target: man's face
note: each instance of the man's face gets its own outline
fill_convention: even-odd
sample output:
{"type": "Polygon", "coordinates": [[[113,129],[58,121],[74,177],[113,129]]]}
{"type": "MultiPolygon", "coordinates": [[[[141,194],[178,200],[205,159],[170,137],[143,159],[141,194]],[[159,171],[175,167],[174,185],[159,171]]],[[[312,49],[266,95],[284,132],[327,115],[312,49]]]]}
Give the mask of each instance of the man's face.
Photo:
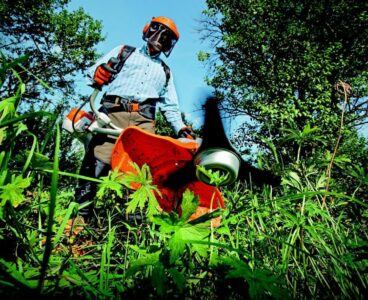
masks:
{"type": "Polygon", "coordinates": [[[161,52],[148,41],[147,43],[148,51],[150,56],[155,56],[161,52]]]}

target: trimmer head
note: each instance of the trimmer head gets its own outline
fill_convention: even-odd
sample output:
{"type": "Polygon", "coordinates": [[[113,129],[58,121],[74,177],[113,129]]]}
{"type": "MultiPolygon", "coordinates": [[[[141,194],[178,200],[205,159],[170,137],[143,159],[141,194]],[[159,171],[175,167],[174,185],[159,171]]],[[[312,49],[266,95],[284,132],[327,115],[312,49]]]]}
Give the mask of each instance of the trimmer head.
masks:
{"type": "MultiPolygon", "coordinates": [[[[221,148],[211,148],[201,151],[195,156],[194,161],[195,166],[201,166],[208,170],[215,172],[219,172],[221,176],[225,176],[226,179],[219,185],[227,185],[233,183],[237,179],[240,167],[241,161],[237,154],[227,149],[221,148]]],[[[207,175],[202,172],[197,168],[196,173],[196,177],[201,181],[207,184],[211,185],[210,179],[207,175]]]]}

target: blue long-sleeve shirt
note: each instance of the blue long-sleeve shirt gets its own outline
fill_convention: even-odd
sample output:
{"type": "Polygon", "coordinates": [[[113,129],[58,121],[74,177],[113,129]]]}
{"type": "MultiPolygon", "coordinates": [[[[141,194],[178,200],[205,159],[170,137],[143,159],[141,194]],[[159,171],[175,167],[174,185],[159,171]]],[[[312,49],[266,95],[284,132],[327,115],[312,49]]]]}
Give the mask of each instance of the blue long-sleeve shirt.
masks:
{"type": "MultiPolygon", "coordinates": [[[[142,102],[148,98],[161,98],[157,103],[157,108],[161,110],[167,120],[174,129],[176,133],[186,125],[183,122],[179,108],[178,98],[174,84],[172,72],[166,88],[166,76],[159,57],[152,57],[148,54],[146,44],[140,48],[136,48],[126,61],[123,67],[116,77],[106,88],[106,95],[112,95],[142,102]]],[[[100,64],[108,62],[111,57],[117,57],[123,46],[124,45],[120,45],[98,60],[92,67],[86,70],[91,83],[96,69],[100,64]]]]}

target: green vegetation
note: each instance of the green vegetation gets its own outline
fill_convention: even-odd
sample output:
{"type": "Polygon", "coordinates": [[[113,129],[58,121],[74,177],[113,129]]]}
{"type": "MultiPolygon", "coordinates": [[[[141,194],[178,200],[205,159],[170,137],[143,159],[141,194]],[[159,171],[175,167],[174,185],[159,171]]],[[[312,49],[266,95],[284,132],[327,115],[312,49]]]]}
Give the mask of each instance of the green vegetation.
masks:
{"type": "Polygon", "coordinates": [[[283,147],[286,151],[279,151],[282,159],[286,163],[290,163],[289,154],[294,152],[299,146],[291,140],[289,144],[283,142],[283,128],[291,128],[302,131],[305,126],[318,127],[328,144],[315,140],[312,148],[304,147],[304,153],[311,156],[318,149],[331,151],[332,144],[340,127],[341,109],[345,109],[343,140],[349,136],[356,126],[367,122],[367,102],[368,88],[367,83],[368,21],[367,4],[357,0],[307,1],[239,0],[235,1],[207,0],[208,5],[203,22],[203,33],[213,45],[211,53],[200,53],[199,58],[208,62],[209,72],[208,81],[224,99],[223,109],[231,115],[246,115],[250,120],[244,124],[237,142],[239,147],[246,149],[257,143],[261,148],[265,146],[258,136],[272,141],[277,148],[283,147]],[[341,81],[351,86],[349,101],[345,107],[344,100],[336,91],[336,87],[341,81]]]}
{"type": "MultiPolygon", "coordinates": [[[[52,90],[55,83],[43,80],[43,73],[29,65],[30,57],[24,54],[14,59],[1,55],[0,76],[0,233],[0,296],[5,299],[37,298],[90,299],[294,299],[363,299],[368,283],[367,269],[368,165],[367,141],[359,135],[354,126],[365,121],[364,116],[348,105],[363,103],[355,97],[366,96],[366,65],[360,55],[367,45],[356,42],[356,52],[349,50],[350,77],[338,66],[339,73],[327,83],[322,71],[316,72],[325,62],[312,66],[305,60],[309,57],[310,63],[330,54],[324,47],[312,55],[304,48],[298,50],[300,61],[288,61],[294,56],[293,52],[282,60],[284,73],[277,69],[267,69],[258,82],[250,83],[244,79],[232,83],[237,77],[225,72],[236,71],[239,76],[246,75],[245,64],[224,59],[214,75],[212,82],[228,102],[223,102],[229,109],[249,107],[260,115],[257,126],[245,127],[242,138],[248,137],[260,145],[255,156],[259,167],[277,172],[283,178],[280,186],[256,186],[248,181],[221,188],[226,205],[226,209],[214,211],[195,220],[188,219],[198,206],[198,199],[189,191],[184,192],[180,214],[161,212],[158,208],[150,171],[146,165],[137,169],[136,175],[111,172],[109,176],[98,179],[99,189],[95,202],[94,217],[86,224],[78,215],[79,205],[74,202],[73,191],[79,174],[64,163],[68,160],[64,151],[68,143],[60,131],[60,111],[33,110],[22,113],[23,99],[28,99],[30,86],[24,78],[32,78],[33,85],[52,90]],[[291,67],[300,68],[308,64],[312,77],[302,74],[298,77],[305,85],[305,98],[299,100],[300,93],[284,93],[281,83],[291,67]],[[242,86],[251,87],[253,100],[239,95],[242,86]],[[135,191],[129,189],[132,182],[140,182],[140,188],[135,191]],[[220,216],[221,224],[216,228],[211,220],[220,216]],[[279,77],[277,88],[271,80],[277,73],[279,77]],[[324,81],[320,89],[314,89],[318,80],[324,81]],[[47,131],[36,131],[40,124],[47,127],[47,131]],[[220,78],[228,80],[226,88],[220,78]],[[266,86],[273,90],[271,97],[266,86]],[[339,79],[350,83],[351,88],[339,79]]],[[[277,16],[283,11],[292,17],[292,8],[303,13],[308,1],[275,10],[274,1],[208,1],[207,17],[221,22],[225,41],[218,50],[224,53],[239,44],[236,38],[225,30],[240,28],[236,36],[247,35],[258,28],[271,30],[277,16]],[[250,27],[245,4],[255,10],[254,21],[269,20],[270,28],[256,22],[250,27]],[[267,13],[269,17],[256,18],[257,13],[267,13]],[[243,23],[248,30],[235,26],[243,23]],[[230,16],[233,26],[226,21],[230,16]]],[[[368,16],[365,4],[332,1],[335,17],[338,12],[348,13],[353,6],[360,17],[343,24],[355,36],[355,28],[362,29],[359,39],[367,38],[366,33],[356,22],[366,22],[368,16]]],[[[309,1],[309,24],[288,28],[299,37],[313,24],[313,15],[324,8],[318,1],[309,1]]],[[[255,43],[252,52],[234,48],[233,53],[244,58],[260,48],[255,43]]],[[[286,35],[279,47],[285,55],[292,39],[286,35]]],[[[223,178],[217,173],[206,173],[219,186],[223,178]]],[[[261,72],[264,61],[259,57],[252,69],[261,72]]],[[[202,53],[201,58],[213,62],[211,55],[202,53]]],[[[343,52],[330,56],[346,58],[343,52]]],[[[263,52],[270,64],[272,57],[263,52]]],[[[68,1],[41,1],[60,3],[68,1]]]]}

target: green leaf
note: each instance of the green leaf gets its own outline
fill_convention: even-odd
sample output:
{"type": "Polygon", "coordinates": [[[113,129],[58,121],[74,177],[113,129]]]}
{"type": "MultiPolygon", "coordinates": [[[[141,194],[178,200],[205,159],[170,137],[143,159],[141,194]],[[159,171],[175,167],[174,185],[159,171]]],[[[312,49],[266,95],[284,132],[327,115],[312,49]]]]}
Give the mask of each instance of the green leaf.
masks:
{"type": "Polygon", "coordinates": [[[42,168],[48,169],[52,169],[53,165],[53,163],[48,156],[45,155],[41,153],[29,151],[30,150],[27,150],[23,151],[15,157],[15,160],[20,163],[27,163],[29,157],[31,159],[28,163],[30,168],[35,169],[44,169],[42,168]]]}
{"type": "Polygon", "coordinates": [[[184,289],[185,285],[185,278],[183,274],[179,272],[176,268],[170,268],[168,271],[177,287],[180,293],[182,293],[184,289]]]}
{"type": "MultiPolygon", "coordinates": [[[[0,259],[0,268],[3,270],[15,280],[20,284],[30,288],[35,288],[36,284],[36,282],[35,281],[27,280],[23,275],[17,268],[16,264],[8,262],[2,259],[0,259]]],[[[38,273],[37,270],[34,270],[36,275],[38,273]]]]}
{"type": "Polygon", "coordinates": [[[142,211],[147,206],[146,214],[149,219],[152,219],[154,214],[159,212],[160,207],[155,195],[156,194],[160,195],[158,188],[154,185],[152,185],[152,176],[149,169],[148,165],[144,164],[141,169],[137,164],[133,163],[132,165],[135,170],[135,173],[124,174],[123,178],[122,183],[128,187],[132,187],[132,184],[137,185],[138,183],[139,188],[133,193],[128,197],[132,200],[126,203],[127,208],[126,211],[127,214],[135,212],[138,207],[142,211]]]}
{"type": "Polygon", "coordinates": [[[184,252],[185,246],[185,242],[182,235],[183,235],[183,231],[179,228],[178,229],[170,239],[168,244],[170,251],[170,263],[174,263],[184,252]]]}
{"type": "Polygon", "coordinates": [[[211,185],[218,186],[219,186],[224,182],[226,181],[229,176],[229,173],[226,173],[224,176],[224,172],[221,170],[215,171],[211,169],[206,169],[205,167],[198,165],[195,167],[197,168],[197,172],[200,172],[208,178],[211,185]]]}
{"type": "MultiPolygon", "coordinates": [[[[196,225],[186,224],[182,226],[176,226],[175,231],[168,244],[170,249],[170,262],[173,263],[184,253],[185,245],[188,241],[193,240],[197,240],[201,241],[208,237],[210,232],[210,228],[201,224],[196,225]]],[[[200,255],[205,256],[207,249],[207,245],[195,244],[191,244],[193,250],[197,251],[200,255]]]]}
{"type": "Polygon", "coordinates": [[[149,169],[149,165],[144,164],[141,169],[137,164],[133,162],[131,165],[134,169],[134,172],[125,174],[123,178],[124,180],[121,182],[124,184],[129,188],[131,188],[132,184],[137,184],[150,185],[152,182],[152,176],[149,169]]]}
{"type": "Polygon", "coordinates": [[[6,99],[0,101],[0,122],[4,120],[6,119],[4,118],[10,117],[10,118],[14,116],[15,114],[15,103],[17,99],[17,97],[15,96],[13,96],[6,99]]]}
{"type": "Polygon", "coordinates": [[[197,54],[197,59],[201,62],[203,62],[209,59],[210,55],[210,54],[206,52],[201,50],[201,52],[200,50],[197,54]]]}
{"type": "Polygon", "coordinates": [[[139,252],[140,255],[138,259],[134,259],[131,263],[131,265],[125,274],[128,277],[133,276],[137,273],[136,272],[145,267],[155,265],[159,263],[160,256],[161,254],[161,250],[153,253],[147,253],[147,250],[143,249],[140,249],[139,252]]]}
{"type": "Polygon", "coordinates": [[[97,193],[97,197],[101,199],[110,191],[114,191],[121,199],[123,197],[122,190],[123,190],[122,185],[122,177],[123,175],[116,170],[113,170],[115,171],[109,173],[108,176],[101,177],[102,182],[98,185],[99,188],[97,193]]]}
{"type": "Polygon", "coordinates": [[[248,283],[249,287],[249,295],[251,299],[260,299],[267,298],[266,295],[269,294],[275,299],[289,299],[287,291],[282,288],[282,281],[280,280],[269,271],[260,269],[251,269],[248,264],[241,260],[240,259],[227,257],[223,258],[219,257],[220,261],[231,267],[231,269],[226,276],[228,278],[242,278],[248,283]]]}
{"type": "Polygon", "coordinates": [[[168,233],[175,232],[177,223],[180,223],[180,219],[177,213],[176,212],[172,212],[168,213],[164,212],[162,213],[154,216],[152,220],[155,224],[160,225],[160,232],[163,233],[168,233]]]}
{"type": "Polygon", "coordinates": [[[135,212],[136,209],[139,208],[142,210],[146,201],[147,197],[147,194],[145,190],[141,188],[140,188],[137,190],[128,197],[131,199],[130,201],[125,204],[127,205],[126,212],[127,214],[135,212]]]}
{"type": "Polygon", "coordinates": [[[184,221],[187,221],[191,215],[195,212],[199,205],[199,201],[198,197],[195,197],[193,192],[188,189],[183,193],[183,198],[181,206],[182,210],[181,218],[180,219],[184,221]]]}
{"type": "Polygon", "coordinates": [[[153,269],[151,279],[153,287],[155,288],[158,294],[158,295],[163,296],[165,295],[166,289],[165,283],[166,281],[165,270],[163,265],[159,262],[155,264],[153,269]]]}
{"type": "Polygon", "coordinates": [[[16,207],[24,201],[24,197],[23,193],[25,188],[29,186],[31,182],[31,178],[24,178],[21,176],[16,176],[15,178],[13,174],[12,178],[11,183],[8,184],[4,186],[0,186],[1,193],[0,194],[0,198],[2,199],[1,206],[2,206],[6,205],[4,204],[9,201],[12,205],[14,207],[16,207]]]}
{"type": "Polygon", "coordinates": [[[153,216],[158,213],[161,209],[159,204],[153,192],[150,190],[148,193],[147,213],[147,217],[151,220],[152,220],[153,216]]]}

